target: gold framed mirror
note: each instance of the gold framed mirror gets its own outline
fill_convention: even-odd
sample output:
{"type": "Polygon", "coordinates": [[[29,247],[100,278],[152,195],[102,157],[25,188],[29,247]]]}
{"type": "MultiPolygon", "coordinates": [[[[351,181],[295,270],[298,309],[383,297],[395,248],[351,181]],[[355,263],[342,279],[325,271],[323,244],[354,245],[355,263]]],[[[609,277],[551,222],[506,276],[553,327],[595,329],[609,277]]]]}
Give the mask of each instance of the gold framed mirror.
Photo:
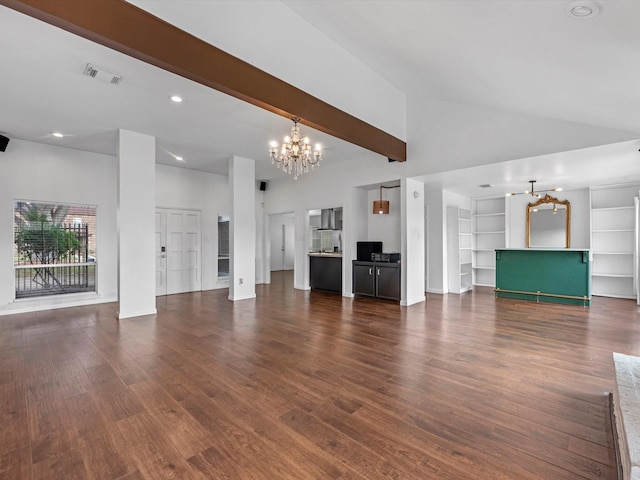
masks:
{"type": "Polygon", "coordinates": [[[571,208],[569,200],[560,200],[547,194],[545,196],[527,205],[526,218],[526,229],[525,244],[526,248],[570,248],[570,228],[571,208]]]}

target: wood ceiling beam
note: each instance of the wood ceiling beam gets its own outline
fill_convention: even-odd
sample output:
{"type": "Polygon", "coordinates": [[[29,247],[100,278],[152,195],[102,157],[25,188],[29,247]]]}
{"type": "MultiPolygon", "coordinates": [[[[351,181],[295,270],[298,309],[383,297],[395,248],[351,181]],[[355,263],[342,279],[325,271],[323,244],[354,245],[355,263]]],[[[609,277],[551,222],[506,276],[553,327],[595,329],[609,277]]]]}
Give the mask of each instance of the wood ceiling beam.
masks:
{"type": "Polygon", "coordinates": [[[301,123],[318,130],[397,161],[406,161],[406,143],[395,137],[227,53],[123,0],[0,0],[0,4],[142,61],[232,96],[287,118],[300,117],[301,123]]]}

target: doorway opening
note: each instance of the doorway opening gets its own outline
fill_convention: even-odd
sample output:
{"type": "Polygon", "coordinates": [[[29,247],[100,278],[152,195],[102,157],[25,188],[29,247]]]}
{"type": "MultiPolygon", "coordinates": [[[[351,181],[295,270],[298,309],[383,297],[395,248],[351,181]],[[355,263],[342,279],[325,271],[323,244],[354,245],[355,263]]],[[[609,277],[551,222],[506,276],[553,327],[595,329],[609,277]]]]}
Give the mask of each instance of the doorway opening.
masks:
{"type": "Polygon", "coordinates": [[[269,219],[270,251],[270,272],[291,271],[294,269],[294,212],[288,212],[286,213],[270,215],[269,219]]]}

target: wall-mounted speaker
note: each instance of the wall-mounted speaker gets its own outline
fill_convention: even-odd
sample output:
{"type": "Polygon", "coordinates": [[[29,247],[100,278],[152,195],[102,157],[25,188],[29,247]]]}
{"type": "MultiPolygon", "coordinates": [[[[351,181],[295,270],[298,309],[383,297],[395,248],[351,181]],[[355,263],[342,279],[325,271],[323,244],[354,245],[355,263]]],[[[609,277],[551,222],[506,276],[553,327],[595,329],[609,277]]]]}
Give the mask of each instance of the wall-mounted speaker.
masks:
{"type": "Polygon", "coordinates": [[[8,137],[1,135],[0,136],[0,152],[5,152],[6,149],[10,139],[8,137]]]}
{"type": "Polygon", "coordinates": [[[266,191],[267,189],[267,182],[265,181],[260,181],[259,184],[259,190],[262,191],[266,191]]]}

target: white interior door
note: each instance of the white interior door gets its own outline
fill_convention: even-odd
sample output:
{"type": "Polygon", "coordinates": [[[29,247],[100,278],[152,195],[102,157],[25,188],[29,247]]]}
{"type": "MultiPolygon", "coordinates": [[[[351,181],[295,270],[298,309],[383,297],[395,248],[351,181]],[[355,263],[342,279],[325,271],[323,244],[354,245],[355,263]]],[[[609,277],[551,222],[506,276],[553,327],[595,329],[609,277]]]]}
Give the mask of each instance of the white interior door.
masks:
{"type": "Polygon", "coordinates": [[[188,292],[201,290],[201,277],[200,273],[201,253],[201,215],[200,211],[178,210],[167,210],[167,294],[188,292]]]}
{"type": "Polygon", "coordinates": [[[156,213],[156,295],[163,295],[188,292],[201,290],[201,212],[197,211],[157,208],[156,213]]]}
{"type": "Polygon", "coordinates": [[[166,209],[156,209],[156,218],[155,222],[156,226],[155,237],[156,265],[156,295],[167,295],[167,279],[166,246],[166,209]]]}
{"type": "Polygon", "coordinates": [[[284,225],[279,223],[270,223],[270,231],[271,263],[270,267],[271,271],[279,271],[284,269],[284,225]]]}

